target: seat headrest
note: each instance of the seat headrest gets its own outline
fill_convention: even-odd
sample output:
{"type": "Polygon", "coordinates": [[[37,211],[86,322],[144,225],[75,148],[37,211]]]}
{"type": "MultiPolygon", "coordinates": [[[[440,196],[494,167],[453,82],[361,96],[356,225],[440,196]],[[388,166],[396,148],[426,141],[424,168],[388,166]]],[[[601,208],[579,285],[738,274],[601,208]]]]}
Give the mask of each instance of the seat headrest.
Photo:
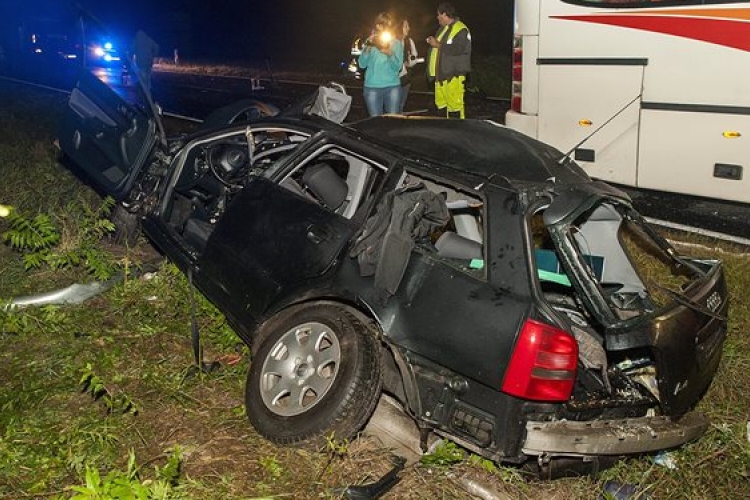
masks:
{"type": "Polygon", "coordinates": [[[328,208],[335,211],[342,205],[346,198],[348,191],[348,187],[345,180],[340,177],[329,165],[321,163],[307,168],[302,177],[302,181],[309,191],[315,196],[328,208]]]}
{"type": "Polygon", "coordinates": [[[478,259],[482,259],[482,245],[478,242],[462,236],[452,231],[445,231],[438,239],[435,244],[438,251],[438,255],[442,257],[469,260],[478,259]]]}

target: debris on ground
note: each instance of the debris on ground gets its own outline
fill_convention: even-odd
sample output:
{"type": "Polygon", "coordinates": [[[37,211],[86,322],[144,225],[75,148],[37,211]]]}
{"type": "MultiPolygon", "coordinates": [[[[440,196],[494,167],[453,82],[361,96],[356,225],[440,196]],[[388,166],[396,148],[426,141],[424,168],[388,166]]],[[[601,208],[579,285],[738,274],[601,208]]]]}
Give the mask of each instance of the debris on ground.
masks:
{"type": "Polygon", "coordinates": [[[31,306],[80,304],[91,298],[108,290],[123,279],[123,275],[119,274],[107,281],[97,281],[86,284],[75,283],[67,287],[47,292],[12,299],[8,304],[4,306],[4,310],[16,309],[31,306]]]}
{"type": "Polygon", "coordinates": [[[600,500],[633,500],[637,499],[642,500],[647,500],[651,497],[647,495],[637,486],[632,484],[624,483],[612,480],[608,480],[604,484],[602,491],[597,498],[600,500]]]}
{"type": "Polygon", "coordinates": [[[498,492],[491,486],[485,482],[465,476],[463,476],[457,479],[457,483],[461,486],[460,487],[473,496],[483,500],[511,500],[511,497],[503,493],[498,492]]]}
{"type": "Polygon", "coordinates": [[[654,456],[654,463],[665,467],[671,470],[677,470],[677,462],[674,454],[670,452],[663,451],[654,456]]]}
{"type": "Polygon", "coordinates": [[[406,459],[399,456],[393,456],[393,467],[382,478],[375,482],[362,485],[348,487],[334,490],[334,495],[341,495],[342,498],[349,500],[374,500],[381,497],[400,481],[400,474],[403,470],[406,464],[406,459]]]}
{"type": "MultiPolygon", "coordinates": [[[[5,304],[0,310],[7,311],[32,306],[57,305],[71,305],[80,304],[90,299],[107,291],[124,280],[125,274],[121,271],[109,279],[104,281],[96,281],[84,284],[80,283],[75,283],[66,287],[46,292],[24,296],[12,299],[5,304]]],[[[153,268],[158,265],[156,260],[145,263],[144,268],[153,268]]],[[[155,275],[153,271],[144,272],[144,279],[150,279],[155,275]]]]}

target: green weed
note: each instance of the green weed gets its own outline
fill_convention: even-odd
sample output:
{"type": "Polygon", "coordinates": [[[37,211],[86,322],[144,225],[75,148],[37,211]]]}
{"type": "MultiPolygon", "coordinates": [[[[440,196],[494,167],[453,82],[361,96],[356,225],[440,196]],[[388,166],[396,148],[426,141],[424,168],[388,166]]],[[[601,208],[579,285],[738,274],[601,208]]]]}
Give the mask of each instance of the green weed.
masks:
{"type": "Polygon", "coordinates": [[[284,469],[282,465],[276,457],[270,456],[272,457],[263,457],[258,460],[259,465],[274,479],[280,478],[284,472],[284,469]]]}
{"type": "Polygon", "coordinates": [[[421,459],[421,464],[429,466],[446,467],[457,464],[463,461],[465,457],[465,453],[464,450],[454,443],[450,441],[443,441],[437,445],[431,453],[424,455],[421,459]]]}
{"type": "Polygon", "coordinates": [[[108,218],[115,201],[108,197],[98,208],[93,209],[87,204],[80,201],[68,203],[63,211],[54,217],[47,214],[39,214],[27,217],[17,210],[12,210],[8,217],[9,229],[2,234],[2,239],[14,249],[22,253],[25,269],[34,269],[46,265],[55,270],[82,266],[97,279],[109,279],[113,274],[115,266],[111,255],[100,247],[99,243],[102,238],[115,230],[115,226],[108,218]]]}
{"type": "Polygon", "coordinates": [[[113,500],[117,499],[128,500],[166,500],[183,498],[177,487],[177,482],[181,458],[179,449],[176,449],[169,458],[163,469],[156,468],[156,478],[141,480],[140,468],[136,464],[135,454],[130,450],[126,471],[113,470],[102,478],[97,468],[86,466],[85,486],[73,486],[69,489],[75,493],[69,500],[113,500]]]}
{"type": "Polygon", "coordinates": [[[138,415],[138,408],[131,398],[123,392],[119,392],[115,393],[107,387],[102,379],[97,375],[93,371],[92,365],[88,362],[85,368],[81,369],[82,375],[79,382],[83,391],[91,395],[94,400],[99,400],[103,401],[107,408],[108,413],[126,413],[138,415]]]}

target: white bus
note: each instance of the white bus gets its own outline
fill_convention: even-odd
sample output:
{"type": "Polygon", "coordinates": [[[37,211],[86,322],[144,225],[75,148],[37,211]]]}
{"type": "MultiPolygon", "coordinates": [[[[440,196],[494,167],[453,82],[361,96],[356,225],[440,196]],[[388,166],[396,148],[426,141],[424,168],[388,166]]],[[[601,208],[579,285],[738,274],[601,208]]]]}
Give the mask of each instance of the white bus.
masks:
{"type": "Polygon", "coordinates": [[[505,124],[571,154],[591,176],[624,185],[750,203],[750,157],[750,2],[701,0],[516,0],[516,18],[512,102],[505,124]]]}

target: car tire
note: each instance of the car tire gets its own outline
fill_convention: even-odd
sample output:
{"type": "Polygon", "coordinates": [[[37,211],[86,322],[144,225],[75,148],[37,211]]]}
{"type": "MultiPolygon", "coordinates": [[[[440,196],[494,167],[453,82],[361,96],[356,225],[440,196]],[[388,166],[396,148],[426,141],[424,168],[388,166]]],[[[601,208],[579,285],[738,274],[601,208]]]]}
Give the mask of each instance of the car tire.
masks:
{"type": "Polygon", "coordinates": [[[135,246],[140,235],[140,221],[138,215],[128,212],[123,206],[118,204],[115,207],[112,213],[111,220],[115,226],[115,230],[112,236],[112,242],[117,245],[130,247],[135,246]]]}
{"type": "Polygon", "coordinates": [[[361,430],[375,409],[382,387],[381,368],[378,342],[364,324],[347,311],[333,304],[312,303],[283,311],[262,326],[260,346],[253,357],[246,384],[246,408],[250,422],[261,435],[274,443],[322,448],[330,436],[337,440],[349,439],[361,430]]]}

